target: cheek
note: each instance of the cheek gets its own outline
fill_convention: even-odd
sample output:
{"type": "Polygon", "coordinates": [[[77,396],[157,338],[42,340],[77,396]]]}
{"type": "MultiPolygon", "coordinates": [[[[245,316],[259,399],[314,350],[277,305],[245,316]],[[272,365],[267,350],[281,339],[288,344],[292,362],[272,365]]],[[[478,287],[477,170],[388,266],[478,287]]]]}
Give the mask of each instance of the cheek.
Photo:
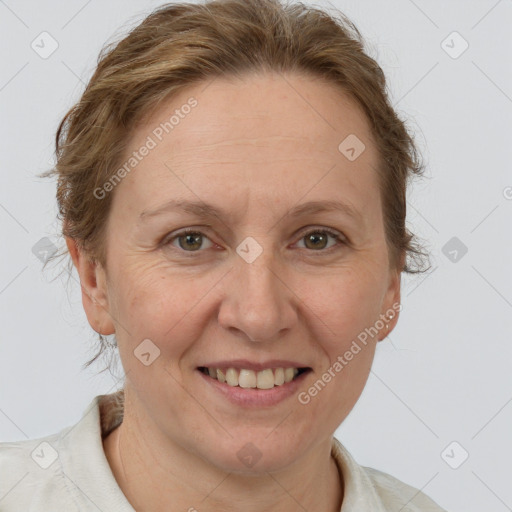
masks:
{"type": "Polygon", "coordinates": [[[369,272],[357,272],[351,269],[346,268],[319,280],[304,279],[301,283],[297,282],[298,295],[302,298],[304,305],[304,314],[309,316],[322,330],[322,335],[317,338],[324,340],[324,346],[330,355],[337,354],[342,350],[365,329],[375,324],[380,312],[382,296],[382,282],[369,272]]]}
{"type": "Polygon", "coordinates": [[[203,326],[197,312],[202,308],[198,306],[204,298],[205,291],[212,287],[215,281],[211,277],[203,278],[184,275],[176,275],[176,270],[170,271],[168,265],[157,263],[147,264],[123,265],[124,270],[117,275],[119,285],[116,291],[115,320],[119,326],[120,348],[124,346],[125,352],[134,350],[143,340],[149,339],[158,346],[161,352],[177,358],[187,347],[186,341],[197,338],[203,326]]]}
{"type": "MultiPolygon", "coordinates": [[[[194,340],[200,339],[206,330],[214,324],[225,291],[229,296],[229,276],[221,284],[218,272],[203,274],[170,267],[165,260],[144,261],[139,258],[128,259],[119,266],[115,278],[116,285],[112,311],[117,328],[119,347],[131,352],[145,339],[153,341],[168,360],[177,360],[194,340]],[[218,284],[222,292],[220,297],[215,291],[218,284]]],[[[295,331],[302,326],[308,331],[301,337],[311,340],[321,352],[331,360],[344,353],[353,341],[366,328],[374,324],[379,314],[381,294],[377,274],[373,272],[362,262],[343,266],[312,276],[301,272],[291,272],[285,276],[288,286],[299,300],[291,299],[289,290],[283,292],[281,300],[288,301],[287,307],[297,308],[297,325],[290,327],[295,331]]]]}
{"type": "Polygon", "coordinates": [[[377,337],[372,337],[376,332],[371,330],[379,316],[380,308],[380,292],[379,283],[363,273],[352,274],[347,271],[331,277],[323,288],[303,288],[305,298],[305,311],[309,311],[309,327],[317,325],[317,330],[313,333],[315,340],[322,352],[322,366],[301,393],[298,398],[300,404],[304,406],[303,413],[307,412],[311,417],[322,418],[323,424],[334,431],[350,412],[362,393],[369,375],[375,352],[377,337]]]}

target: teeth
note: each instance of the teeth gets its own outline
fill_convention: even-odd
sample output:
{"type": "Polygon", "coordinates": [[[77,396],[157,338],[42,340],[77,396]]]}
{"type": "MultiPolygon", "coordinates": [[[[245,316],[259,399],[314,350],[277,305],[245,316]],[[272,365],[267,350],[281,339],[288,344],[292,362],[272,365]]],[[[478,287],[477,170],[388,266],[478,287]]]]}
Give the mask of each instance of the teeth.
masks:
{"type": "Polygon", "coordinates": [[[257,389],[269,389],[273,388],[275,384],[275,380],[274,375],[272,369],[266,369],[257,373],[257,389]]]}
{"type": "Polygon", "coordinates": [[[284,371],[284,379],[286,383],[291,381],[293,379],[294,375],[294,369],[292,368],[286,368],[284,371]]]}
{"type": "Polygon", "coordinates": [[[238,386],[244,388],[270,389],[275,386],[279,386],[285,383],[291,382],[298,373],[298,368],[285,368],[267,369],[257,372],[247,369],[242,369],[238,370],[234,368],[228,368],[225,372],[217,368],[208,368],[207,372],[211,377],[216,379],[231,386],[238,386]]]}
{"type": "Polygon", "coordinates": [[[226,381],[228,385],[233,386],[238,386],[238,376],[237,371],[233,368],[229,368],[226,373],[226,381]]]}
{"type": "Polygon", "coordinates": [[[241,369],[238,378],[238,385],[243,388],[255,388],[257,385],[257,376],[254,371],[245,369],[241,369]]]}

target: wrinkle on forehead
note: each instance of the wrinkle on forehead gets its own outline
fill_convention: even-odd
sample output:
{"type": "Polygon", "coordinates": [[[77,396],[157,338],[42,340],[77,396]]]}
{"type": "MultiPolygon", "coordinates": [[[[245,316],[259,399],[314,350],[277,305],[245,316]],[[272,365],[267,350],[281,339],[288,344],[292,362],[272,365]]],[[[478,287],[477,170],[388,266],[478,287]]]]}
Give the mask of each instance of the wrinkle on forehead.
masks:
{"type": "MultiPolygon", "coordinates": [[[[257,145],[257,143],[267,141],[301,141],[312,142],[307,137],[291,136],[276,135],[272,136],[265,136],[250,138],[239,137],[228,139],[224,139],[217,142],[206,144],[201,144],[198,146],[202,149],[216,148],[217,147],[239,145],[245,145],[249,144],[253,145],[257,145]]],[[[266,144],[262,144],[262,148],[266,146],[266,144]]]]}

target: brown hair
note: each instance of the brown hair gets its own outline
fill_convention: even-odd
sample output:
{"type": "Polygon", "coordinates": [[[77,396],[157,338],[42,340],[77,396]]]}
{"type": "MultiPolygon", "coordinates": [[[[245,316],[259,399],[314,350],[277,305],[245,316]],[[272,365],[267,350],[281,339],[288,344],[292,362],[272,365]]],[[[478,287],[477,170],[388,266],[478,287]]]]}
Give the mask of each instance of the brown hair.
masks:
{"type": "MultiPolygon", "coordinates": [[[[112,192],[99,200],[93,192],[109,181],[117,170],[132,133],[138,123],[172,95],[195,83],[221,76],[240,75],[247,71],[297,72],[332,83],[354,100],[366,113],[380,157],[379,174],[385,228],[392,265],[407,273],[421,272],[426,255],[406,227],[406,191],[409,179],[424,172],[416,146],[403,121],[399,119],[388,98],[384,73],[375,60],[365,53],[363,37],[353,23],[338,10],[335,15],[298,2],[284,4],[278,0],[211,0],[203,4],[169,3],[158,8],[119,41],[106,45],[100,53],[97,67],[78,103],[70,109],[60,123],[56,136],[56,166],[42,176],[57,176],[57,198],[63,235],[72,238],[94,260],[106,265],[104,230],[112,199],[112,192]]],[[[100,351],[86,366],[93,362],[106,347],[100,334],[100,351]]]]}

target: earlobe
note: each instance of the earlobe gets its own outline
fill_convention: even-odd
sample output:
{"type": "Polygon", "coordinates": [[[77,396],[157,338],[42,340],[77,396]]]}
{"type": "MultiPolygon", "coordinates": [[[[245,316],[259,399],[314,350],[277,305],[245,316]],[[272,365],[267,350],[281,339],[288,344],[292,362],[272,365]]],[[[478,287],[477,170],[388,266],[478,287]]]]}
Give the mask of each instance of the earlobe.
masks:
{"type": "Polygon", "coordinates": [[[401,303],[401,273],[398,269],[390,273],[390,280],[384,303],[385,310],[382,312],[381,317],[385,325],[383,326],[381,337],[379,337],[379,341],[383,340],[392,332],[396,325],[398,320],[399,314],[402,308],[401,303]]]}
{"type": "Polygon", "coordinates": [[[66,244],[75,267],[79,275],[82,297],[83,306],[90,325],[97,332],[104,335],[115,334],[115,329],[109,309],[108,296],[105,275],[105,271],[98,262],[92,260],[84,251],[80,249],[76,241],[70,237],[66,237],[66,244]]]}

